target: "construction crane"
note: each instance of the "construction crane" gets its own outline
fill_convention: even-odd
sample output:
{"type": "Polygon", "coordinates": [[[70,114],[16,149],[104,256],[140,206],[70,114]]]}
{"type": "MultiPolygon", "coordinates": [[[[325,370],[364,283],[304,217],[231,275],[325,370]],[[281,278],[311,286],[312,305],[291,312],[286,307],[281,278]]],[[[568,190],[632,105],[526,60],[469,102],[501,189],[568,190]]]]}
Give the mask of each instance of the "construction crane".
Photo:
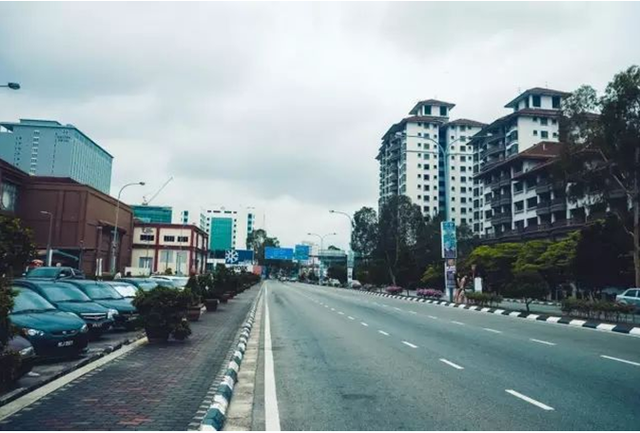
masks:
{"type": "Polygon", "coordinates": [[[143,198],[142,205],[149,205],[150,202],[154,200],[163,189],[173,180],[173,176],[172,176],[150,197],[152,198],[147,199],[144,195],[143,198]]]}

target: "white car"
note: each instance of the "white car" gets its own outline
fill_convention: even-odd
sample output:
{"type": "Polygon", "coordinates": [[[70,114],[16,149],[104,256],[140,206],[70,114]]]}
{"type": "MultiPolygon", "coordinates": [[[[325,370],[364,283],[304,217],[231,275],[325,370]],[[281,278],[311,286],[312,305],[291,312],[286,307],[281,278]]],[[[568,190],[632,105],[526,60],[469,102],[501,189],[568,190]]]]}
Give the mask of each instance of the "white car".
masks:
{"type": "Polygon", "coordinates": [[[186,285],[189,279],[188,277],[177,276],[169,275],[152,275],[150,278],[154,280],[160,280],[169,281],[174,284],[176,288],[183,289],[186,285]]]}
{"type": "Polygon", "coordinates": [[[630,288],[626,290],[621,294],[616,296],[616,301],[625,304],[630,305],[634,305],[638,311],[640,308],[640,288],[630,288]]]}

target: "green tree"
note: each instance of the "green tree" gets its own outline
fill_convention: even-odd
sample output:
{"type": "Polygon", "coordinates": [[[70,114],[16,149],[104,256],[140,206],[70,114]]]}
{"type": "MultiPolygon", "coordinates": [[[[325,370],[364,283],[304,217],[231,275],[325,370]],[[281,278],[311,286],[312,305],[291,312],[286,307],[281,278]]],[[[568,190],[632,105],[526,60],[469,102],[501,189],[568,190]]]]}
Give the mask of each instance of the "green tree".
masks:
{"type": "Polygon", "coordinates": [[[373,208],[367,207],[363,207],[355,213],[353,219],[353,223],[351,237],[351,249],[361,257],[365,263],[368,259],[372,257],[378,242],[378,217],[376,212],[373,208]]]}
{"type": "Polygon", "coordinates": [[[328,268],[327,273],[328,278],[335,279],[339,280],[342,284],[346,283],[347,279],[347,270],[346,266],[337,264],[333,264],[328,268]]]}
{"type": "Polygon", "coordinates": [[[632,66],[626,70],[615,75],[613,79],[608,85],[603,96],[598,98],[594,90],[587,86],[582,86],[565,103],[561,125],[561,139],[569,145],[564,156],[562,167],[565,177],[571,181],[569,195],[574,200],[585,200],[591,205],[606,205],[620,220],[628,236],[632,239],[631,247],[636,287],[640,285],[640,67],[632,66]],[[600,115],[596,117],[592,114],[599,111],[600,115]]]}
{"type": "Polygon", "coordinates": [[[427,267],[421,279],[421,283],[428,288],[433,289],[444,290],[444,270],[442,262],[437,264],[432,264],[427,267]]]}
{"type": "Polygon", "coordinates": [[[476,272],[483,277],[483,283],[489,288],[497,293],[501,293],[513,279],[513,268],[523,246],[523,244],[515,243],[503,243],[501,244],[480,246],[473,250],[466,262],[470,265],[476,265],[476,272]]]}
{"type": "Polygon", "coordinates": [[[553,287],[557,287],[562,284],[574,282],[576,277],[575,268],[575,262],[578,243],[581,237],[579,230],[571,233],[565,238],[550,244],[544,253],[539,256],[536,261],[539,266],[539,270],[549,284],[553,287]]]}
{"type": "Polygon", "coordinates": [[[333,245],[330,245],[328,248],[328,250],[333,251],[340,251],[340,248],[337,247],[333,245]]]}
{"type": "Polygon", "coordinates": [[[530,269],[514,272],[513,280],[507,287],[507,295],[517,298],[523,299],[527,311],[529,311],[529,306],[532,301],[536,299],[542,299],[549,293],[549,286],[541,274],[536,270],[530,269]]]}
{"type": "Polygon", "coordinates": [[[22,273],[26,268],[28,264],[35,256],[35,247],[31,230],[23,227],[19,219],[10,217],[0,216],[0,276],[11,278],[22,273]]]}
{"type": "Polygon", "coordinates": [[[279,240],[275,237],[269,237],[267,233],[264,229],[259,229],[251,231],[247,238],[247,247],[254,252],[254,258],[260,266],[265,264],[265,247],[279,247],[280,245],[279,240]]]}

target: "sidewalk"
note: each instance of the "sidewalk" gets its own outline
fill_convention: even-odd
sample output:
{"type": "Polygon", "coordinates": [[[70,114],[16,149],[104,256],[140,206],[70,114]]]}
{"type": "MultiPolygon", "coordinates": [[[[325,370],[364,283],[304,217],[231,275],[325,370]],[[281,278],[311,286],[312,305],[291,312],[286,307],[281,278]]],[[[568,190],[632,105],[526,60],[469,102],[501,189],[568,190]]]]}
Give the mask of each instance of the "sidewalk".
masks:
{"type": "Polygon", "coordinates": [[[241,294],[227,304],[221,304],[216,313],[204,313],[200,321],[191,323],[193,335],[184,342],[171,341],[160,345],[145,345],[124,355],[53,392],[0,422],[0,430],[187,430],[212,383],[220,370],[239,330],[260,288],[256,286],[241,294]]]}

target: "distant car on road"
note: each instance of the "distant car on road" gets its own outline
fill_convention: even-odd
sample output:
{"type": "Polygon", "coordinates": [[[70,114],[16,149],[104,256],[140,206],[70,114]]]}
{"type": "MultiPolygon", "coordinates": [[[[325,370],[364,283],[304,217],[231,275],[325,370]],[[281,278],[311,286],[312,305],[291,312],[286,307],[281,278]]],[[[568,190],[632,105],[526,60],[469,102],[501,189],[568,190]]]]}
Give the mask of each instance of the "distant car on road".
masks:
{"type": "Polygon", "coordinates": [[[85,279],[84,273],[78,269],[70,267],[65,267],[62,266],[58,267],[38,267],[30,269],[24,276],[24,278],[31,279],[48,279],[52,280],[65,279],[85,279]]]}
{"type": "Polygon", "coordinates": [[[640,310],[640,288],[631,288],[626,290],[621,294],[616,296],[616,301],[624,304],[631,305],[635,306],[636,310],[640,310]]]}
{"type": "Polygon", "coordinates": [[[30,341],[33,346],[36,356],[40,358],[52,358],[72,356],[76,356],[84,351],[88,344],[88,326],[79,316],[73,313],[61,311],[33,290],[18,286],[13,287],[18,293],[14,300],[14,305],[9,316],[11,323],[19,329],[21,334],[30,341]]]}

